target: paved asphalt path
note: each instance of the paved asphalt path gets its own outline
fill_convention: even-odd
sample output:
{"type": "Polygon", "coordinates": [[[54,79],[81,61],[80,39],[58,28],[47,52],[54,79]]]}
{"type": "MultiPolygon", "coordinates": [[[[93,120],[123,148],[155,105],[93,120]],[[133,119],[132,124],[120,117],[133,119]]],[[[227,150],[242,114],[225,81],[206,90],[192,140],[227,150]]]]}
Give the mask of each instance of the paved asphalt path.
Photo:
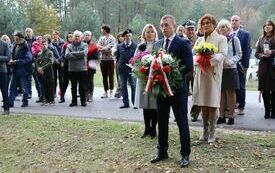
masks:
{"type": "MultiPolygon", "coordinates": [[[[20,101],[15,101],[14,108],[11,108],[11,114],[29,114],[50,115],[65,116],[87,118],[114,119],[118,120],[135,121],[143,121],[142,109],[133,109],[133,107],[122,109],[118,108],[122,105],[122,99],[113,98],[101,99],[100,97],[103,92],[103,88],[97,87],[95,88],[94,101],[88,103],[87,107],[81,107],[79,102],[79,106],[75,107],[69,107],[71,99],[70,95],[70,88],[68,88],[66,95],[66,103],[58,103],[59,98],[55,99],[56,103],[55,105],[47,106],[41,106],[34,101],[37,100],[36,92],[32,95],[34,96],[29,102],[29,107],[23,108],[20,107],[21,103],[20,101]]],[[[275,131],[275,119],[264,119],[264,108],[263,103],[259,103],[259,95],[258,91],[247,91],[247,100],[245,112],[246,114],[242,116],[236,115],[234,125],[219,125],[218,128],[228,128],[245,130],[268,131],[275,131]]],[[[201,116],[198,122],[191,122],[189,116],[189,124],[192,126],[202,126],[201,116]]],[[[192,104],[192,99],[190,96],[188,101],[189,111],[192,104]]],[[[171,112],[171,123],[174,120],[172,110],[171,112]]],[[[32,92],[36,91],[34,87],[32,92]]]]}

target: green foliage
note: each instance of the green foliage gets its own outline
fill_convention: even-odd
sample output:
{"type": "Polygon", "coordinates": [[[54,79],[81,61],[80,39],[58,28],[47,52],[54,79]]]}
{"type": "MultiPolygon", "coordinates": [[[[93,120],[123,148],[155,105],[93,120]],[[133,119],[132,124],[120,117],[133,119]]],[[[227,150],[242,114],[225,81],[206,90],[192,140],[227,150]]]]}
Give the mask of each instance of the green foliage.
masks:
{"type": "Polygon", "coordinates": [[[229,20],[230,20],[230,19],[235,13],[234,7],[233,4],[233,0],[227,0],[226,3],[226,7],[225,12],[223,16],[224,19],[229,20]]]}
{"type": "Polygon", "coordinates": [[[129,25],[129,28],[132,29],[133,33],[137,35],[141,35],[142,30],[143,28],[147,23],[147,22],[144,18],[144,17],[138,14],[133,18],[133,19],[129,25]]]}
{"type": "Polygon", "coordinates": [[[31,0],[28,6],[27,7],[27,14],[29,27],[31,27],[36,35],[42,35],[52,33],[52,31],[57,30],[59,29],[58,24],[58,16],[56,10],[51,6],[47,6],[43,0],[31,0]]]}
{"type": "Polygon", "coordinates": [[[186,15],[186,19],[191,19],[195,21],[198,21],[201,17],[202,16],[205,14],[205,9],[204,11],[203,5],[201,1],[202,0],[195,0],[191,2],[193,3],[192,4],[188,11],[186,15]]]}
{"type": "Polygon", "coordinates": [[[65,19],[62,23],[62,30],[63,32],[67,32],[71,31],[72,32],[75,30],[79,30],[85,32],[83,31],[90,30],[97,38],[100,34],[100,29],[101,21],[94,9],[90,8],[90,5],[86,3],[82,2],[81,2],[70,12],[68,18],[65,19]]]}
{"type": "Polygon", "coordinates": [[[5,34],[10,35],[16,30],[22,30],[25,22],[26,22],[19,10],[14,8],[12,5],[13,4],[6,4],[2,3],[2,4],[0,7],[0,35],[5,34]]]}

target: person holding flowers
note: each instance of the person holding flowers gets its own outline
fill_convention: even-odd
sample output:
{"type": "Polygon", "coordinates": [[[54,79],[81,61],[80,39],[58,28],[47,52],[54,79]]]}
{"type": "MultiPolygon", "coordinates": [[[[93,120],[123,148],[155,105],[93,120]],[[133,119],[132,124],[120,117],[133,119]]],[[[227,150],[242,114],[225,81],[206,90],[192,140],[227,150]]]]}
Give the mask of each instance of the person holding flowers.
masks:
{"type": "Polygon", "coordinates": [[[223,69],[223,61],[227,54],[227,41],[226,37],[218,34],[215,29],[216,25],[216,20],[214,16],[210,14],[205,14],[200,20],[202,29],[204,30],[204,36],[199,38],[197,40],[193,49],[196,54],[195,65],[198,67],[195,73],[193,93],[193,104],[196,105],[201,106],[202,110],[203,128],[203,134],[199,140],[208,140],[208,143],[215,142],[215,130],[216,118],[218,114],[218,110],[220,106],[221,88],[222,75],[223,69]]]}
{"type": "Polygon", "coordinates": [[[217,125],[218,124],[226,123],[226,118],[228,118],[228,120],[227,124],[230,125],[234,124],[234,112],[236,100],[236,94],[235,90],[239,90],[239,78],[237,68],[237,64],[238,62],[241,58],[242,54],[240,42],[237,36],[234,36],[230,22],[227,20],[222,19],[218,24],[217,27],[218,33],[227,37],[228,47],[228,55],[225,59],[223,65],[222,85],[221,92],[220,115],[217,121],[217,125]]]}
{"type": "MultiPolygon", "coordinates": [[[[179,86],[173,87],[171,81],[166,86],[171,86],[172,93],[166,90],[167,95],[159,94],[157,97],[158,124],[158,129],[159,133],[158,138],[157,154],[155,158],[151,160],[151,163],[156,163],[160,161],[164,160],[168,158],[168,129],[169,119],[170,107],[172,107],[176,120],[179,130],[181,149],[181,158],[180,163],[181,167],[187,167],[189,164],[189,156],[191,151],[190,142],[190,135],[187,114],[187,104],[188,96],[185,77],[186,73],[190,72],[193,68],[193,64],[192,51],[190,42],[186,39],[181,38],[175,34],[176,25],[175,18],[171,15],[164,15],[160,21],[160,27],[163,34],[164,38],[156,42],[153,49],[158,49],[163,48],[177,60],[181,62],[179,62],[180,67],[183,67],[179,74],[181,78],[179,86]]],[[[164,74],[155,80],[159,80],[164,77],[165,80],[165,76],[164,74]]],[[[178,71],[179,69],[172,68],[169,70],[174,70],[178,71]]],[[[159,69],[164,72],[164,66],[159,69]]],[[[153,68],[159,68],[157,64],[153,68]]],[[[167,65],[167,73],[169,68],[167,65]]],[[[164,73],[168,76],[170,74],[164,73]]],[[[160,59],[162,56],[160,54],[160,59]]],[[[167,84],[167,80],[165,83],[167,84]]]]}
{"type": "MultiPolygon", "coordinates": [[[[145,136],[150,135],[153,139],[156,135],[157,115],[157,110],[156,101],[154,97],[149,93],[143,93],[145,92],[143,84],[141,80],[142,79],[137,78],[136,84],[135,101],[135,107],[142,108],[143,108],[143,113],[145,128],[144,133],[141,138],[147,137],[145,136]]],[[[141,40],[141,44],[139,44],[135,54],[135,56],[143,55],[140,53],[145,51],[152,52],[153,45],[156,41],[158,39],[157,32],[153,24],[146,24],[143,29],[142,31],[141,40]]],[[[141,59],[138,60],[141,61],[141,59]]]]}

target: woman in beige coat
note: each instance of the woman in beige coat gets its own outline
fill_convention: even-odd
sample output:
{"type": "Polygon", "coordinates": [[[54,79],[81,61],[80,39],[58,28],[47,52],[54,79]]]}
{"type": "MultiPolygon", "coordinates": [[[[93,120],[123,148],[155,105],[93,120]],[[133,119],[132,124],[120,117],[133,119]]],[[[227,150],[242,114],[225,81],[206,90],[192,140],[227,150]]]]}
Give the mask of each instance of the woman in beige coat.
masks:
{"type": "Polygon", "coordinates": [[[215,17],[209,14],[206,14],[200,19],[202,28],[205,32],[203,37],[198,38],[195,44],[196,45],[202,42],[206,42],[214,44],[218,48],[218,52],[214,54],[210,60],[211,66],[205,68],[206,73],[202,73],[201,69],[196,70],[196,74],[194,79],[193,100],[193,104],[196,105],[201,106],[202,110],[203,128],[203,134],[199,140],[208,140],[208,143],[215,142],[215,128],[216,120],[218,113],[218,108],[220,107],[221,87],[222,76],[223,68],[223,61],[227,54],[227,41],[226,37],[218,34],[215,30],[216,25],[216,21],[215,17]]]}

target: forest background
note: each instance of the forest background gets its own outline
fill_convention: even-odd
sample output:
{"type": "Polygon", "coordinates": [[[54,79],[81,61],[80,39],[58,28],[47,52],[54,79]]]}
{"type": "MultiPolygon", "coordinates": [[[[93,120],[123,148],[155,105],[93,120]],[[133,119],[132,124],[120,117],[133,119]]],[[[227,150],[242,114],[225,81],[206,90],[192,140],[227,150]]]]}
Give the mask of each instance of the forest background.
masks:
{"type": "Polygon", "coordinates": [[[27,27],[33,28],[35,35],[49,34],[55,30],[59,30],[63,36],[70,31],[79,30],[83,31],[88,30],[92,31],[96,40],[100,35],[100,26],[104,23],[110,25],[112,29],[111,33],[115,35],[120,31],[131,28],[135,39],[140,34],[143,27],[146,23],[151,23],[158,27],[161,16],[165,14],[171,14],[175,16],[178,24],[183,24],[186,20],[191,19],[197,22],[200,17],[206,13],[210,13],[216,16],[218,21],[223,18],[230,20],[231,15],[236,14],[240,16],[243,27],[251,32],[253,44],[253,48],[258,38],[262,33],[262,26],[266,19],[270,19],[275,20],[275,0],[186,0],[0,0],[0,34],[8,34],[10,37],[14,31],[22,31],[27,27]]]}

